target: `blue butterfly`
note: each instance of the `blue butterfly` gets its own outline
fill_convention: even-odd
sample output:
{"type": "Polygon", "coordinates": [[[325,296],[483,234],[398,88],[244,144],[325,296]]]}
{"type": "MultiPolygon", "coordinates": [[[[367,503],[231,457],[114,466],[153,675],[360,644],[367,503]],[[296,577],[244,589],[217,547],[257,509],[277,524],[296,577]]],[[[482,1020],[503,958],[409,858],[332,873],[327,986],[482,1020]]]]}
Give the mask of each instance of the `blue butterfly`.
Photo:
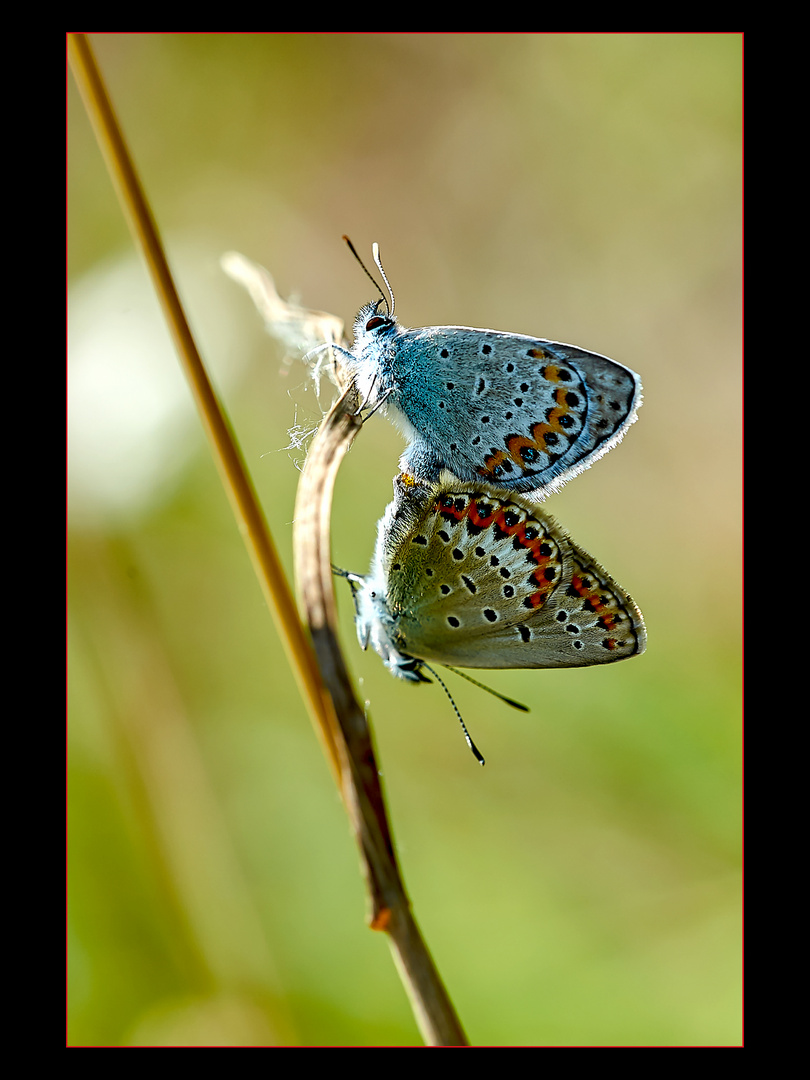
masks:
{"type": "Polygon", "coordinates": [[[336,346],[368,409],[382,408],[402,430],[409,443],[400,460],[400,471],[427,482],[437,482],[445,469],[461,481],[486,482],[508,491],[527,493],[538,500],[547,497],[614,447],[634,421],[641,402],[641,380],[632,370],[608,358],[572,345],[517,334],[459,326],[405,328],[394,318],[395,299],[374,243],[373,257],[390,293],[390,304],[380,289],[381,299],[361,307],[354,324],[354,343],[350,350],[336,346]]]}

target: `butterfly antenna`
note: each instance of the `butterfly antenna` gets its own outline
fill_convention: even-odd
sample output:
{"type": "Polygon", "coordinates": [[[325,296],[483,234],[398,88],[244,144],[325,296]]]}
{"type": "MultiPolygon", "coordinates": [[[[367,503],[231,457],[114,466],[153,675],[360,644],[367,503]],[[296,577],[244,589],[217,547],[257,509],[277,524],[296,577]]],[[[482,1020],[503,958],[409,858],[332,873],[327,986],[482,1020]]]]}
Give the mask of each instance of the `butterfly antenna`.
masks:
{"type": "Polygon", "coordinates": [[[424,667],[428,669],[445,692],[456,714],[468,745],[476,759],[483,767],[485,760],[476,746],[471,737],[458,708],[455,703],[449,690],[435,670],[427,664],[423,662],[424,667]]]}
{"type": "MultiPolygon", "coordinates": [[[[393,314],[393,310],[385,296],[383,290],[365,265],[348,236],[343,235],[342,239],[346,242],[350,250],[365,273],[379,292],[388,312],[390,318],[393,314]]],[[[388,282],[383,271],[383,277],[388,286],[388,282]]],[[[378,247],[375,243],[374,248],[378,247]]],[[[390,293],[390,284],[388,287],[390,293]]]]}
{"type": "Polygon", "coordinates": [[[395,298],[389,281],[382,265],[379,250],[379,246],[375,241],[372,245],[372,251],[375,262],[388,289],[391,299],[391,303],[389,311],[389,317],[394,318],[395,302],[395,298]]]}
{"type": "Polygon", "coordinates": [[[337,576],[347,579],[350,585],[363,583],[364,576],[351,572],[345,570],[332,564],[331,567],[333,573],[337,576]]]}
{"type": "Polygon", "coordinates": [[[484,690],[512,707],[525,712],[530,711],[529,707],[500,693],[492,688],[468,675],[463,671],[449,665],[445,665],[448,669],[474,685],[484,690]]]}
{"type": "Polygon", "coordinates": [[[332,571],[335,575],[346,579],[350,588],[355,614],[359,616],[359,604],[358,595],[364,581],[364,577],[360,575],[344,570],[332,564],[332,571]]]}

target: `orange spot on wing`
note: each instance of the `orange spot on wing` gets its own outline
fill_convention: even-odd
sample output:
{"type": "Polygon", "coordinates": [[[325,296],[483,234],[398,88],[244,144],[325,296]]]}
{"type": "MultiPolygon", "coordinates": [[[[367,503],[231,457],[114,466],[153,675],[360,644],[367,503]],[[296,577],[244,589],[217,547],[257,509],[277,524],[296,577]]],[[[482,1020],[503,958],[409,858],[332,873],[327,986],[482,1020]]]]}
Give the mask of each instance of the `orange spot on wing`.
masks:
{"type": "Polygon", "coordinates": [[[539,591],[532,594],[524,601],[532,606],[531,607],[536,609],[541,607],[544,605],[547,595],[539,591]]]}
{"type": "MultiPolygon", "coordinates": [[[[610,608],[605,599],[605,594],[600,586],[586,585],[579,575],[573,575],[571,585],[583,599],[592,612],[600,614],[599,623],[605,630],[612,630],[618,619],[618,612],[610,608]]],[[[607,648],[612,649],[618,647],[618,643],[613,639],[608,639],[607,648]]]]}
{"type": "Polygon", "coordinates": [[[484,462],[484,466],[478,469],[478,474],[487,477],[492,476],[497,468],[498,468],[508,455],[505,451],[499,451],[487,457],[484,462]]]}
{"type": "Polygon", "coordinates": [[[478,527],[483,528],[489,527],[493,521],[495,510],[493,506],[488,507],[489,513],[484,515],[480,512],[479,505],[477,500],[471,500],[468,510],[468,515],[471,522],[478,527]]]}
{"type": "Polygon", "coordinates": [[[456,498],[451,495],[447,495],[441,497],[434,505],[434,511],[446,519],[453,519],[458,522],[462,520],[466,515],[469,508],[469,503],[466,503],[460,511],[456,505],[456,498]]]}

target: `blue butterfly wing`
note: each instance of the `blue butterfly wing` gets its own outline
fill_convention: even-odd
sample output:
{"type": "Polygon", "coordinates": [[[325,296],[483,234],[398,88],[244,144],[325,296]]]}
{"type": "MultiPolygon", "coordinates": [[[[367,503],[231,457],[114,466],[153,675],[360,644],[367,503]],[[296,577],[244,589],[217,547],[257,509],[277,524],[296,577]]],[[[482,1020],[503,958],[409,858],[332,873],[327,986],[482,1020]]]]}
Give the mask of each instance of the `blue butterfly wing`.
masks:
{"type": "Polygon", "coordinates": [[[436,480],[444,467],[463,481],[483,479],[507,490],[550,494],[617,444],[633,421],[642,396],[639,376],[611,359],[573,346],[524,336],[464,327],[429,327],[398,332],[386,357],[386,371],[391,389],[388,404],[400,418],[411,442],[401,461],[402,470],[423,479],[436,480]]]}

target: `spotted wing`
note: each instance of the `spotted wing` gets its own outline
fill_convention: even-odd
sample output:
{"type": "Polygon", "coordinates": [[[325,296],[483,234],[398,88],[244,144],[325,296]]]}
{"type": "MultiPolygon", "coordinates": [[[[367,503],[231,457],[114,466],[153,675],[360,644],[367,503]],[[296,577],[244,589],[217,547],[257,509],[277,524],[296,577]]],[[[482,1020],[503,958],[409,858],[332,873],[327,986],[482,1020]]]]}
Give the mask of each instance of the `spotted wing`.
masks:
{"type": "Polygon", "coordinates": [[[415,474],[435,479],[443,466],[464,481],[482,478],[504,489],[548,495],[594,462],[617,443],[634,420],[642,398],[639,376],[611,359],[570,345],[522,336],[462,327],[436,327],[406,331],[397,341],[397,406],[417,434],[402,464],[415,474]]]}
{"type": "Polygon", "coordinates": [[[408,656],[472,668],[544,668],[586,666],[614,662],[644,652],[646,633],[641,613],[626,592],[549,517],[518,497],[499,499],[479,485],[448,485],[406,487],[397,489],[398,511],[391,520],[384,562],[388,610],[392,618],[397,647],[408,656]]]}

